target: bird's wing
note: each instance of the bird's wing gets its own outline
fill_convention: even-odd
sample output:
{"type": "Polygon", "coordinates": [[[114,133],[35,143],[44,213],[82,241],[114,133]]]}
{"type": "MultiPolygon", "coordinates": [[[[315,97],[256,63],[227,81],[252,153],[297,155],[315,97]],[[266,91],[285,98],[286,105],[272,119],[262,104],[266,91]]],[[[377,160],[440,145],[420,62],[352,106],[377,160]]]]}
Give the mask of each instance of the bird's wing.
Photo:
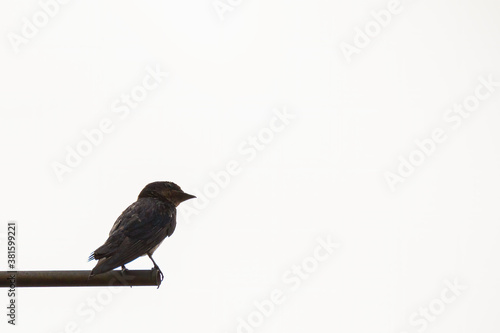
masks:
{"type": "Polygon", "coordinates": [[[145,198],[139,200],[127,208],[117,220],[114,225],[107,241],[93,253],[94,259],[102,259],[96,267],[103,266],[100,270],[106,271],[125,264],[143,255],[152,248],[159,244],[165,237],[170,236],[175,228],[175,220],[176,216],[174,207],[170,207],[159,201],[151,198],[145,198]]]}
{"type": "Polygon", "coordinates": [[[125,224],[129,222],[134,216],[134,212],[139,211],[140,203],[143,202],[138,200],[125,209],[122,213],[117,219],[113,225],[109,233],[109,237],[110,236],[125,223],[125,224]]]}

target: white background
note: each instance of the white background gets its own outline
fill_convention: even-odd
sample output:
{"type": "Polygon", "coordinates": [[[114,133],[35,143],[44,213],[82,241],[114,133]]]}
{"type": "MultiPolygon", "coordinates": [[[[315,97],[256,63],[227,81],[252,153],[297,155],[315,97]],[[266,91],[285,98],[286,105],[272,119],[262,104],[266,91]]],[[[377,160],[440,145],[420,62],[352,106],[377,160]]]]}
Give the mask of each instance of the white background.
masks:
{"type": "MultiPolygon", "coordinates": [[[[493,0],[402,1],[386,25],[378,30],[372,13],[385,9],[391,1],[226,1],[231,10],[219,14],[211,1],[68,1],[44,23],[41,2],[31,0],[0,3],[0,121],[1,163],[0,184],[1,270],[6,270],[5,233],[9,219],[18,221],[18,270],[53,270],[92,269],[96,262],[86,263],[87,255],[104,242],[114,221],[149,181],[173,180],[187,192],[201,195],[212,181],[211,174],[224,171],[228,162],[235,160],[241,169],[195,215],[179,209],[177,230],[154,254],[166,277],[160,289],[152,287],[123,288],[115,295],[104,288],[18,289],[18,326],[7,325],[7,290],[0,290],[0,325],[2,332],[72,332],[136,331],[203,332],[496,332],[500,329],[499,196],[500,176],[499,86],[455,130],[443,117],[450,108],[473,95],[481,77],[500,81],[500,6],[493,0]],[[386,179],[386,172],[397,173],[400,156],[406,159],[419,148],[414,141],[429,138],[436,127],[445,131],[447,136],[393,192],[386,179]],[[82,132],[94,129],[107,117],[115,126],[60,182],[52,165],[65,162],[67,151],[86,139],[82,132]],[[166,78],[122,120],[113,104],[143,82],[148,67],[169,73],[166,78]],[[329,237],[341,246],[311,269],[295,291],[283,278],[294,265],[312,261],[318,238],[329,237]],[[264,135],[277,110],[286,110],[295,117],[251,158],[238,150],[251,136],[264,135]],[[347,58],[342,50],[343,42],[355,46],[355,38],[367,25],[375,29],[366,45],[347,58]],[[285,293],[285,300],[266,315],[257,313],[256,303],[268,299],[275,288],[285,293]],[[12,41],[40,14],[37,32],[16,46],[12,41]],[[467,287],[446,304],[441,295],[451,296],[446,280],[467,287]],[[431,307],[432,320],[415,325],[416,311],[431,307]],[[249,316],[254,318],[253,327],[238,327],[249,316]],[[89,305],[94,298],[98,309],[89,305]]],[[[150,269],[149,258],[140,258],[128,266],[135,269],[150,269]]],[[[195,200],[180,205],[194,210],[195,200]]]]}

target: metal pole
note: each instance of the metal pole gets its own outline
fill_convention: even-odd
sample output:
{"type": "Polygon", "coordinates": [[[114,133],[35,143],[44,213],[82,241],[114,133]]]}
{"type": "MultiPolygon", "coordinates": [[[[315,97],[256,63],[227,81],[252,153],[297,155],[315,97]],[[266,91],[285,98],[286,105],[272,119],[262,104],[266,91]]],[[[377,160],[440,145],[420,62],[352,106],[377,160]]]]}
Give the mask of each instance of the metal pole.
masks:
{"type": "Polygon", "coordinates": [[[5,271],[0,271],[0,287],[5,287],[9,288],[15,284],[15,287],[89,287],[116,286],[155,286],[159,287],[161,283],[160,273],[158,269],[150,270],[128,270],[124,271],[116,270],[94,276],[89,278],[90,271],[19,271],[15,272],[5,271]]]}

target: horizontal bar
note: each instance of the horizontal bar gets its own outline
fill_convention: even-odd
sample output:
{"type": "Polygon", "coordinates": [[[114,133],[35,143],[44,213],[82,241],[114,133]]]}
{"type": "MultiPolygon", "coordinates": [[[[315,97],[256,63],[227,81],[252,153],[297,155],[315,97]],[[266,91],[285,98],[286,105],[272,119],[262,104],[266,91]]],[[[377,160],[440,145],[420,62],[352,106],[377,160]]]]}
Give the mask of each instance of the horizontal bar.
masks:
{"type": "Polygon", "coordinates": [[[114,286],[155,286],[159,287],[161,283],[160,272],[157,268],[150,270],[124,270],[126,271],[115,270],[89,277],[91,271],[16,271],[0,271],[0,287],[5,287],[10,288],[13,284],[15,279],[15,287],[91,287],[114,286]]]}

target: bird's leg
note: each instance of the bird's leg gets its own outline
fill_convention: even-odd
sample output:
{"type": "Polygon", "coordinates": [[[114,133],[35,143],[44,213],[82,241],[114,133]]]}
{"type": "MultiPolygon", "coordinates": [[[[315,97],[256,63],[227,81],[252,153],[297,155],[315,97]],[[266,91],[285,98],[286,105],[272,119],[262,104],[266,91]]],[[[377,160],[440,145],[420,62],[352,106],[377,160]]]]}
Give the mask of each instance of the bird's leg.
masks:
{"type": "Polygon", "coordinates": [[[152,254],[147,253],[148,256],[152,261],[154,265],[154,268],[158,269],[158,270],[160,274],[160,281],[163,281],[164,276],[161,270],[153,259],[151,255],[152,254]]]}
{"type": "MultiPolygon", "coordinates": [[[[125,273],[129,270],[124,266],[126,265],[121,265],[121,274],[122,276],[126,274],[125,273]]],[[[132,288],[132,285],[130,285],[130,288],[132,288]]]]}
{"type": "MultiPolygon", "coordinates": [[[[124,266],[126,265],[121,265],[121,272],[122,276],[126,274],[125,273],[129,270],[124,266]]],[[[131,288],[133,287],[131,286],[130,286],[131,288]]]]}

